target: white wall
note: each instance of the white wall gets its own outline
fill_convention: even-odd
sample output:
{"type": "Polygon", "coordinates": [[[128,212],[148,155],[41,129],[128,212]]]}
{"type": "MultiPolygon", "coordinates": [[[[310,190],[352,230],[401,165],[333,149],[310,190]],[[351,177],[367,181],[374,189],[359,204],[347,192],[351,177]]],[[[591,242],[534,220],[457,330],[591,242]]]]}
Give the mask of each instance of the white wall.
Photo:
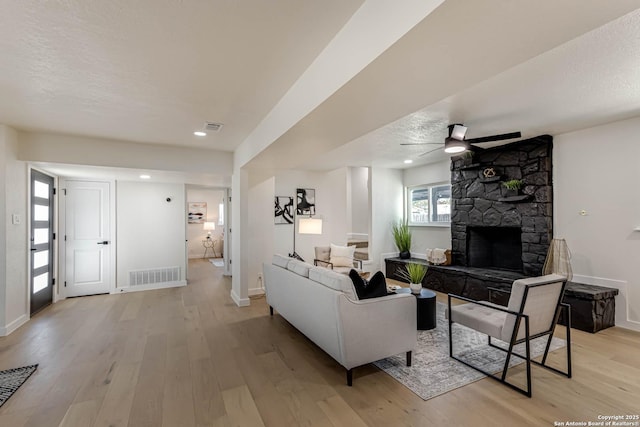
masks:
{"type": "Polygon", "coordinates": [[[554,180],[554,238],[565,238],[572,254],[571,260],[575,282],[586,283],[619,288],[621,293],[616,300],[616,325],[640,330],[640,232],[634,230],[640,223],[640,193],[637,186],[640,181],[640,144],[636,141],[640,131],[640,117],[632,119],[556,136],[554,140],[553,160],[554,180]],[[587,215],[579,214],[583,209],[587,215]]]}
{"type": "MultiPolygon", "coordinates": [[[[265,180],[251,184],[249,190],[250,208],[248,214],[248,244],[247,251],[249,260],[247,276],[249,290],[248,291],[249,295],[254,295],[262,292],[261,288],[263,284],[259,278],[262,272],[262,263],[266,262],[270,263],[273,252],[274,242],[273,235],[274,237],[274,198],[275,178],[271,177],[265,180]]],[[[290,226],[276,226],[279,227],[292,227],[290,226]]]]}
{"type": "MultiPolygon", "coordinates": [[[[451,230],[449,226],[444,227],[440,226],[411,226],[412,240],[412,248],[410,252],[426,256],[426,248],[451,248],[451,230]]],[[[446,161],[405,169],[403,178],[404,186],[408,187],[427,184],[428,185],[445,183],[449,185],[451,181],[450,160],[446,161]]]]}
{"type": "Polygon", "coordinates": [[[347,207],[349,215],[349,222],[348,227],[350,233],[368,234],[369,228],[369,192],[368,188],[369,174],[369,169],[365,167],[348,167],[347,207]]]}
{"type": "MultiPolygon", "coordinates": [[[[219,215],[219,204],[223,203],[225,191],[212,189],[187,187],[187,203],[194,202],[207,202],[207,212],[206,221],[215,223],[216,229],[212,231],[211,238],[217,241],[215,245],[215,251],[217,256],[221,257],[223,252],[223,225],[218,225],[219,215]]],[[[202,258],[205,250],[203,246],[202,241],[206,239],[208,233],[203,228],[204,224],[187,224],[188,258],[202,258]]],[[[207,257],[214,256],[210,248],[207,253],[207,257]]]]}
{"type": "Polygon", "coordinates": [[[17,160],[18,156],[18,136],[16,131],[8,126],[0,125],[0,225],[1,229],[0,236],[0,335],[7,335],[29,319],[28,295],[29,287],[27,277],[27,218],[27,167],[25,163],[17,160]],[[18,214],[22,220],[20,225],[12,224],[11,218],[12,214],[18,214]]]}
{"type": "Polygon", "coordinates": [[[179,266],[181,270],[181,281],[185,280],[186,259],[185,261],[186,235],[185,230],[186,214],[185,188],[183,184],[165,184],[141,182],[117,182],[117,288],[129,286],[129,271],[179,266]],[[173,199],[169,204],[166,200],[167,196],[173,199]]]}
{"type": "Polygon", "coordinates": [[[394,243],[391,230],[393,224],[402,219],[403,215],[403,170],[372,167],[369,175],[370,189],[371,219],[371,229],[369,235],[369,244],[370,248],[369,255],[371,261],[370,266],[371,271],[384,270],[384,260],[385,254],[398,253],[394,243]]]}

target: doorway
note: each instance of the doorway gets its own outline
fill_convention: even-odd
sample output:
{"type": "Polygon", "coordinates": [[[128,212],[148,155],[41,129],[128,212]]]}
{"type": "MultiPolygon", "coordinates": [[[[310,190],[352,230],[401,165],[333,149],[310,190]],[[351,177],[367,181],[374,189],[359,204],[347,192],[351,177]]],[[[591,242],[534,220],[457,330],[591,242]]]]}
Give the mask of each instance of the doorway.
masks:
{"type": "Polygon", "coordinates": [[[54,208],[54,178],[36,170],[32,169],[30,173],[30,210],[31,214],[30,221],[30,314],[33,315],[52,303],[53,297],[54,275],[54,224],[53,220],[54,208]]]}

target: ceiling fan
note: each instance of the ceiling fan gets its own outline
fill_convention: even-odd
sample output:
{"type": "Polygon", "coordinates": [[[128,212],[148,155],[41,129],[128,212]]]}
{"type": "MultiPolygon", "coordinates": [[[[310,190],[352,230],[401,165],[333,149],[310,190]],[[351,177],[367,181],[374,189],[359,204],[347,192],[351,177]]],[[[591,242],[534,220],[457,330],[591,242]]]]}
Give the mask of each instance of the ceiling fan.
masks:
{"type": "MultiPolygon", "coordinates": [[[[521,137],[521,132],[514,132],[483,137],[467,139],[465,137],[468,128],[461,124],[452,124],[448,126],[448,132],[449,136],[445,138],[444,143],[402,143],[399,145],[419,145],[434,144],[443,145],[445,153],[454,154],[459,153],[470,149],[472,144],[476,144],[488,142],[519,138],[521,137]]],[[[421,157],[430,153],[441,149],[442,147],[437,148],[418,155],[421,157]]]]}

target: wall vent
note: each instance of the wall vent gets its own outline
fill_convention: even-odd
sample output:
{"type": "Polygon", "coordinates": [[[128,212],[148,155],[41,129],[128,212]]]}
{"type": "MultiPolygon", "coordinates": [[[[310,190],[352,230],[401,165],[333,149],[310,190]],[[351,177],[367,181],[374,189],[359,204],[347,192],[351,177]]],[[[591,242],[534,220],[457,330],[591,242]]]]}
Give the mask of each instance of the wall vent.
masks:
{"type": "Polygon", "coordinates": [[[129,276],[129,286],[136,286],[169,282],[175,282],[180,280],[180,267],[170,267],[166,268],[152,269],[144,270],[130,271],[129,276]]]}
{"type": "Polygon", "coordinates": [[[204,130],[212,132],[217,132],[221,130],[224,124],[212,122],[205,122],[204,130]]]}

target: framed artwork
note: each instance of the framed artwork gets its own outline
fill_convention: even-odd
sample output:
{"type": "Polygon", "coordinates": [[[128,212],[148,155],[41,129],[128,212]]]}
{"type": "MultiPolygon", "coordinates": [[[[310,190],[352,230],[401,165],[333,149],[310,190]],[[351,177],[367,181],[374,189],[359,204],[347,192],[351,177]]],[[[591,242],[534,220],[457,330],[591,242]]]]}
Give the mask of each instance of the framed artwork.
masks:
{"type": "Polygon", "coordinates": [[[311,216],[316,214],[315,205],[315,189],[303,189],[299,188],[296,190],[297,200],[297,204],[296,215],[306,215],[311,216]]]}
{"type": "Polygon", "coordinates": [[[207,215],[207,202],[188,202],[188,224],[202,224],[205,222],[207,215]]]}
{"type": "Polygon", "coordinates": [[[291,196],[275,196],[275,200],[274,221],[276,225],[283,224],[293,224],[294,219],[293,216],[294,198],[291,196]]]}

